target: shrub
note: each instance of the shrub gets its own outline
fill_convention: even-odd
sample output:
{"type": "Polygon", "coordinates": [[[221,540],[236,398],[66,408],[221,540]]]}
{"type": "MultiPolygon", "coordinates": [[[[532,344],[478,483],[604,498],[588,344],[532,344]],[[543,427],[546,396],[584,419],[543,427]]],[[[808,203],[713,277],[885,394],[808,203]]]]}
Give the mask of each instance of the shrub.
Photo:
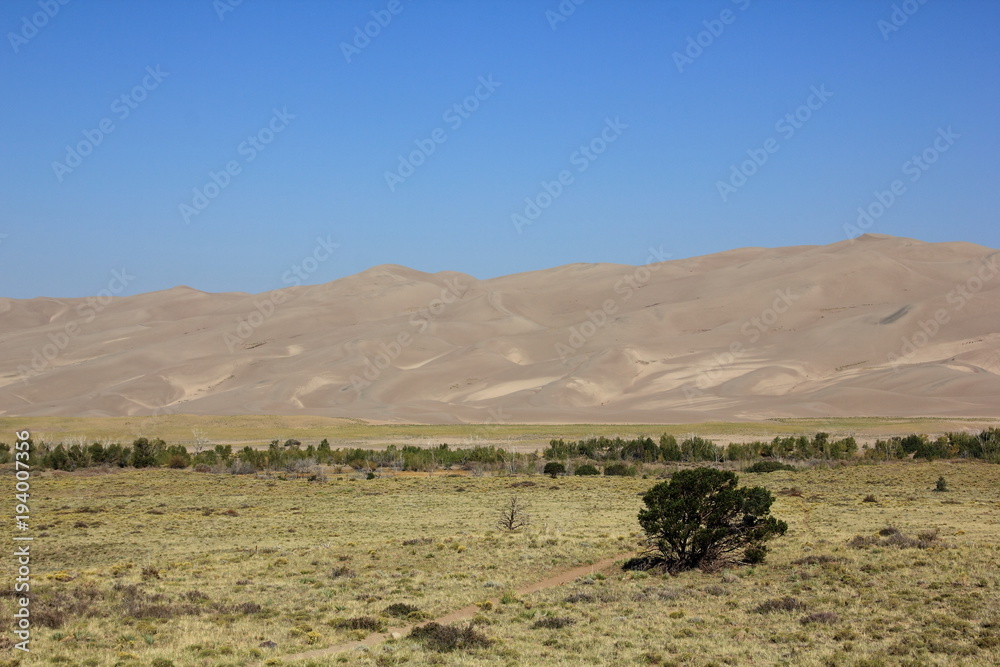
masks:
{"type": "Polygon", "coordinates": [[[783,611],[798,611],[806,609],[806,605],[800,601],[790,596],[784,596],[786,597],[769,600],[762,603],[753,609],[752,612],[762,614],[783,611]]]}
{"type": "Polygon", "coordinates": [[[330,624],[334,627],[342,629],[361,630],[372,632],[384,632],[388,627],[386,621],[370,616],[362,616],[345,619],[337,619],[330,624]]]}
{"type": "Polygon", "coordinates": [[[636,476],[636,468],[633,466],[628,466],[627,464],[619,462],[610,464],[605,467],[604,472],[604,476],[636,476]]]}
{"type": "Polygon", "coordinates": [[[868,494],[863,498],[863,502],[869,502],[873,503],[877,501],[876,497],[872,494],[868,494]]]}
{"type": "Polygon", "coordinates": [[[874,536],[856,535],[847,542],[848,546],[858,549],[873,546],[905,548],[914,548],[927,549],[937,546],[942,546],[938,539],[938,530],[920,531],[916,538],[907,535],[890,526],[880,530],[878,534],[884,539],[874,536]]]}
{"type": "Polygon", "coordinates": [[[353,578],[357,575],[352,569],[346,566],[338,566],[331,571],[330,576],[332,578],[353,578]]]}
{"type": "Polygon", "coordinates": [[[455,625],[444,625],[433,622],[422,626],[415,627],[409,632],[410,637],[424,644],[426,648],[440,652],[447,652],[459,649],[469,649],[488,646],[493,642],[471,626],[460,627],[455,625]]]}
{"type": "Polygon", "coordinates": [[[167,462],[167,468],[180,469],[186,468],[189,462],[189,459],[183,455],[179,454],[172,454],[167,462]]]}
{"type": "Polygon", "coordinates": [[[419,608],[415,606],[403,603],[393,603],[384,609],[383,613],[389,616],[400,618],[405,618],[411,614],[420,612],[419,608]]]}
{"type": "Polygon", "coordinates": [[[555,479],[559,475],[564,474],[566,471],[565,467],[561,462],[551,461],[544,466],[543,473],[555,479]]]}
{"type": "Polygon", "coordinates": [[[501,509],[497,521],[497,525],[501,530],[513,531],[528,525],[530,521],[530,516],[527,512],[527,505],[515,495],[511,497],[501,509]]]}
{"type": "Polygon", "coordinates": [[[760,562],[764,555],[764,542],[787,532],[787,524],[769,515],[774,498],[764,487],[737,487],[738,478],[734,473],[706,468],[679,470],[670,480],[653,486],[642,498],[647,508],[639,511],[638,520],[662,563],[671,571],[709,566],[743,549],[747,561],[760,562]]]}
{"type": "Polygon", "coordinates": [[[593,465],[589,464],[582,464],[584,465],[577,466],[574,472],[575,475],[579,476],[596,475],[600,474],[599,470],[593,465]]]}
{"type": "Polygon", "coordinates": [[[68,619],[68,615],[66,611],[51,601],[44,601],[40,604],[35,602],[35,608],[31,611],[33,623],[41,627],[56,629],[61,628],[68,619]]]}
{"type": "Polygon", "coordinates": [[[939,476],[934,491],[939,492],[944,492],[948,491],[947,482],[943,476],[939,476]]]}
{"type": "Polygon", "coordinates": [[[760,461],[746,468],[745,472],[750,473],[768,473],[778,471],[796,471],[797,467],[776,461],[760,461]]]}
{"type": "Polygon", "coordinates": [[[546,629],[560,629],[572,625],[576,623],[576,619],[568,617],[544,617],[535,622],[531,627],[537,629],[543,628],[546,629]]]}

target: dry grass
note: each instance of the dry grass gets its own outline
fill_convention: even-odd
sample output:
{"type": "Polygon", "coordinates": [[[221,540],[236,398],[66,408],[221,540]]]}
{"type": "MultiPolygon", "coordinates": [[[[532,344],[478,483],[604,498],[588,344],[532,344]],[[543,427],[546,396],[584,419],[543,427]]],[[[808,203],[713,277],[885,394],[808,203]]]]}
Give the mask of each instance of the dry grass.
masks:
{"type": "MultiPolygon", "coordinates": [[[[559,569],[621,553],[637,545],[639,494],[655,482],[636,478],[572,477],[517,489],[534,514],[530,527],[510,534],[495,529],[497,510],[510,497],[512,477],[386,477],[369,481],[332,477],[326,483],[258,479],[169,470],[38,476],[33,485],[35,643],[21,665],[154,665],[245,665],[361,638],[386,627],[425,622],[470,604],[483,603],[473,617],[359,650],[294,663],[300,665],[603,665],[614,664],[979,665],[1000,662],[1000,466],[974,462],[905,462],[741,476],[741,481],[778,490],[796,486],[804,495],[778,495],[772,511],[791,526],[786,537],[775,540],[766,564],[714,573],[690,572],[672,578],[617,571],[524,596],[507,593],[559,569]],[[948,504],[930,490],[940,474],[949,480],[948,504]],[[902,548],[904,538],[926,542],[921,548],[902,548]],[[849,543],[858,536],[872,539],[857,549],[849,543]],[[872,492],[879,503],[858,502],[872,492]]],[[[11,598],[2,598],[3,614],[11,612],[11,598]]],[[[10,577],[10,558],[3,560],[4,577],[10,577]]]]}
{"type": "Polygon", "coordinates": [[[246,415],[228,416],[165,414],[154,416],[107,417],[0,417],[0,432],[29,429],[36,439],[58,442],[80,437],[89,442],[107,439],[128,443],[139,437],[159,437],[172,444],[193,444],[195,429],[213,443],[262,446],[274,439],[298,439],[305,445],[327,438],[335,446],[383,446],[389,443],[418,445],[445,442],[455,445],[503,444],[524,452],[541,449],[553,438],[577,439],[598,436],[630,438],[668,433],[709,437],[722,442],[762,439],[769,440],[776,436],[810,434],[825,430],[835,438],[853,435],[862,441],[904,433],[938,434],[970,428],[978,430],[999,424],[995,418],[829,418],[774,419],[758,422],[709,422],[689,424],[443,424],[381,424],[352,419],[311,416],[246,415]]]}

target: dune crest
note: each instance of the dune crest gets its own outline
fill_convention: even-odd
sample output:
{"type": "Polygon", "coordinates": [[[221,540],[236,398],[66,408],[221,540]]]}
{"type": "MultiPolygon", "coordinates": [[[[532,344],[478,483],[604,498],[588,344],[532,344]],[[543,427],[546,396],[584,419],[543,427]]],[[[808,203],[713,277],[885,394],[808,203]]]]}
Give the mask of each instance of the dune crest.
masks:
{"type": "Polygon", "coordinates": [[[483,280],[455,272],[426,273],[389,264],[322,285],[289,288],[261,295],[238,293],[210,294],[186,287],[115,299],[95,312],[86,299],[0,299],[0,414],[78,416],[178,412],[200,414],[306,414],[424,422],[680,422],[821,416],[1000,416],[1000,252],[970,243],[931,243],[867,233],[857,239],[824,246],[743,249],[637,267],[611,264],[577,264],[483,280]]]}

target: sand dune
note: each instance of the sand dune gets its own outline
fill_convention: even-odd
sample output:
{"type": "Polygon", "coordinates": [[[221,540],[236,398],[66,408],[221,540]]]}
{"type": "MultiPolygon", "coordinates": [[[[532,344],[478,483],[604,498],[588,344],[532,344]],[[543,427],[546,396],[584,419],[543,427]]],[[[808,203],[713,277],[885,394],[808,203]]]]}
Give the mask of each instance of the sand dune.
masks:
{"type": "Polygon", "coordinates": [[[932,243],[868,234],[856,240],[824,246],[744,249],[638,267],[607,264],[578,264],[484,280],[453,272],[429,274],[398,266],[380,266],[334,282],[261,294],[208,294],[184,287],[101,302],[87,299],[0,299],[0,415],[127,415],[169,412],[204,414],[307,414],[425,422],[681,422],[807,416],[1000,416],[1000,252],[968,243],[932,243]]]}

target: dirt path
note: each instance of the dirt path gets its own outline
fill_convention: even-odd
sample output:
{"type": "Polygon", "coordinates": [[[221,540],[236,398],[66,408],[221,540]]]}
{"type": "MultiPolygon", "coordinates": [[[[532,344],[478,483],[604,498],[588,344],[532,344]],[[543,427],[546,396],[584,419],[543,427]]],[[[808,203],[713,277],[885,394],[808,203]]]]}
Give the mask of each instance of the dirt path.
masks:
{"type": "MultiPolygon", "coordinates": [[[[389,628],[385,633],[372,633],[362,640],[349,642],[301,653],[283,656],[283,660],[289,661],[319,658],[354,649],[361,646],[374,646],[392,637],[406,635],[414,626],[429,622],[436,622],[442,624],[452,623],[473,617],[481,609],[478,605],[472,604],[430,621],[389,628]]],[[[617,561],[631,556],[631,553],[626,553],[588,565],[579,566],[517,589],[518,595],[527,595],[541,590],[558,586],[571,582],[580,577],[610,568],[617,561]]],[[[499,598],[491,598],[493,605],[499,604],[499,598]]]]}

